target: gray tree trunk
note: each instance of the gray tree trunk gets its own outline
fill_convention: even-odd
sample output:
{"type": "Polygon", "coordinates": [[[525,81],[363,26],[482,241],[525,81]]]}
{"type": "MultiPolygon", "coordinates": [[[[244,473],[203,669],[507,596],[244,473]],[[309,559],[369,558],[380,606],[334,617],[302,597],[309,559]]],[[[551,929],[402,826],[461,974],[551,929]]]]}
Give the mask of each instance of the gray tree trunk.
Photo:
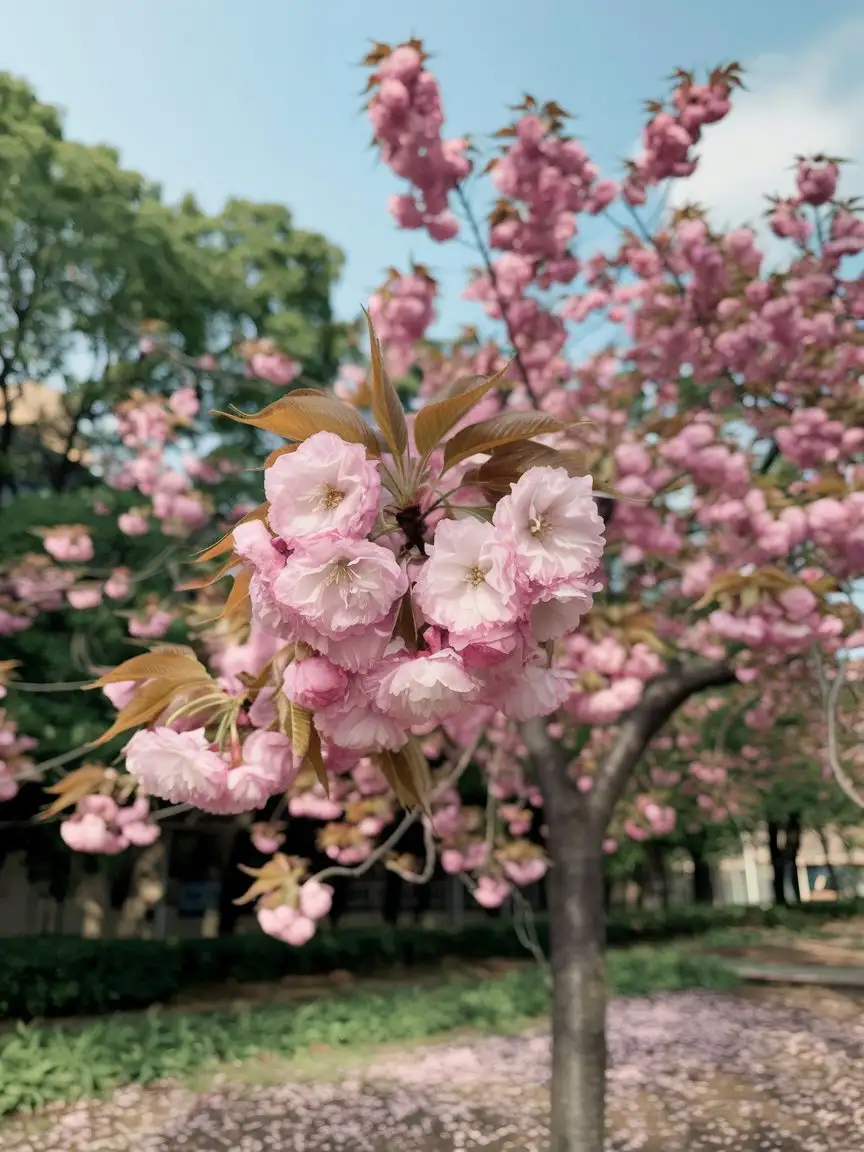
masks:
{"type": "Polygon", "coordinates": [[[587,795],[579,792],[567,768],[573,754],[548,736],[546,720],[530,721],[521,729],[533,769],[542,792],[551,866],[547,880],[553,981],[551,1117],[551,1152],[603,1152],[605,1135],[606,1032],[605,921],[603,902],[602,838],[616,804],[651,739],[685,700],[698,691],[734,682],[733,672],[724,664],[695,664],[689,667],[673,664],[666,673],[647,684],[640,704],[617,726],[617,737],[597,775],[594,788],[587,795]]]}

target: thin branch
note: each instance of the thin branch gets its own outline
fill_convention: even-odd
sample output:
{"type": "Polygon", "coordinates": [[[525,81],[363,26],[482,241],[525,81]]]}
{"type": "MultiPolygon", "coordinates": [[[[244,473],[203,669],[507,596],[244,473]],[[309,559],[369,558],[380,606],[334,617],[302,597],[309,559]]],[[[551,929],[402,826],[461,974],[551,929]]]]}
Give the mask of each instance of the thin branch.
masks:
{"type": "MultiPolygon", "coordinates": [[[[356,878],[366,874],[396,846],[408,830],[417,820],[421,814],[421,810],[417,808],[405,814],[394,832],[361,863],[355,867],[348,867],[336,865],[325,868],[310,878],[321,882],[334,877],[343,876],[356,878]]],[[[433,800],[456,782],[467,769],[482,737],[481,732],[463,753],[452,772],[433,792],[431,798],[433,800]]]]}
{"type": "Polygon", "coordinates": [[[482,260],[496,298],[520,374],[524,385],[534,407],[540,407],[538,398],[532,387],[527,369],[522,358],[508,314],[506,303],[500,290],[495,269],[475,216],[462,186],[458,184],[456,188],[456,194],[472,233],[478,253],[482,260]]]}
{"type": "Polygon", "coordinates": [[[593,815],[605,826],[641,756],[654,736],[681,705],[692,696],[704,690],[733,684],[736,678],[733,668],[725,662],[706,664],[672,665],[667,672],[646,683],[641,702],[618,724],[618,734],[610,751],[601,764],[594,787],[587,797],[587,804],[593,815]]]}
{"type": "Polygon", "coordinates": [[[864,809],[864,798],[844,768],[840,754],[837,727],[837,714],[839,698],[845,680],[848,662],[844,660],[839,662],[835,678],[829,686],[821,657],[818,653],[815,657],[815,663],[824,701],[827,732],[827,757],[830,768],[839,786],[848,799],[858,807],[864,809]]]}
{"type": "Polygon", "coordinates": [[[514,888],[511,893],[514,910],[514,927],[518,940],[522,945],[533,957],[542,971],[547,986],[551,989],[553,977],[548,959],[544,953],[537,934],[533,907],[518,888],[514,888]]]}
{"type": "Polygon", "coordinates": [[[92,745],[87,744],[35,765],[19,773],[14,774],[12,778],[18,782],[38,779],[49,769],[62,766],[71,761],[87,753],[92,745]]]}
{"type": "Polygon", "coordinates": [[[430,821],[424,821],[423,827],[425,859],[423,870],[419,873],[398,872],[399,876],[407,882],[414,884],[422,884],[427,883],[432,879],[437,861],[437,854],[432,827],[430,821]]]}

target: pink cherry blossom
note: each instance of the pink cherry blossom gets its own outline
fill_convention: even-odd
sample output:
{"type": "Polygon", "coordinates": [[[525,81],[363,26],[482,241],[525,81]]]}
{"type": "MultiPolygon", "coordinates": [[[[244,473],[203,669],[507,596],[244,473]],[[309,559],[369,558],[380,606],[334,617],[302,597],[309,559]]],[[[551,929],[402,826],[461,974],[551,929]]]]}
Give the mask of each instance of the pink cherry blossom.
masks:
{"type": "Polygon", "coordinates": [[[508,879],[514,884],[520,887],[524,887],[536,883],[541,880],[548,870],[548,866],[545,860],[540,857],[524,861],[507,860],[503,862],[503,869],[508,879]]]}
{"type": "Polygon", "coordinates": [[[510,546],[490,524],[468,518],[460,520],[443,520],[438,525],[432,545],[428,547],[428,559],[421,569],[413,590],[414,597],[427,620],[449,631],[482,641],[485,629],[515,622],[522,607],[517,597],[514,556],[510,546]]]}
{"type": "Polygon", "coordinates": [[[586,576],[596,568],[603,551],[603,521],[598,514],[590,477],[572,477],[562,468],[539,467],[528,470],[497,505],[493,517],[493,523],[500,533],[512,542],[520,576],[532,586],[550,588],[561,582],[586,576]]]}
{"type": "Polygon", "coordinates": [[[483,875],[479,878],[476,886],[472,891],[473,898],[483,907],[487,909],[499,908],[507,899],[512,888],[505,880],[483,875]]]}
{"type": "Polygon", "coordinates": [[[130,570],[126,568],[118,568],[113,571],[103,587],[104,594],[110,599],[122,599],[129,595],[132,588],[132,574],[130,570]]]}
{"type": "Polygon", "coordinates": [[[381,711],[393,716],[407,725],[439,722],[459,712],[478,695],[478,684],[467,671],[461,658],[452,650],[444,649],[433,654],[409,656],[402,660],[381,681],[376,700],[381,711]]]}
{"type": "Polygon", "coordinates": [[[55,560],[85,563],[93,559],[94,551],[92,539],[88,533],[78,529],[65,529],[61,527],[47,530],[44,537],[44,548],[55,560]]]}
{"type": "Polygon", "coordinates": [[[295,614],[313,645],[316,632],[335,639],[360,631],[382,620],[390,613],[395,601],[407,591],[409,581],[389,550],[369,541],[324,538],[312,542],[291,554],[272,587],[278,603],[295,614]]]}
{"type": "Polygon", "coordinates": [[[289,738],[281,732],[257,730],[247,736],[243,744],[243,764],[247,772],[256,776],[270,789],[269,795],[287,791],[292,785],[299,769],[289,738]]]}
{"type": "Polygon", "coordinates": [[[329,914],[332,905],[333,893],[332,887],[314,879],[309,879],[299,887],[299,910],[302,915],[314,921],[322,919],[329,914]]]}
{"type": "Polygon", "coordinates": [[[575,631],[580,621],[592,608],[594,595],[601,591],[601,584],[582,580],[571,580],[552,591],[543,591],[531,610],[531,632],[535,642],[542,643],[556,639],[575,631]]]}
{"type": "Polygon", "coordinates": [[[207,812],[224,791],[227,771],[227,764],[220,755],[212,750],[203,728],[179,733],[165,726],[138,731],[127,744],[125,752],[128,771],[137,777],[148,793],[174,803],[189,803],[207,812]]]}
{"type": "Polygon", "coordinates": [[[123,534],[129,536],[138,536],[146,534],[150,529],[150,525],[148,519],[139,512],[130,511],[130,512],[121,513],[118,518],[118,526],[123,534]]]}
{"type": "Polygon", "coordinates": [[[298,948],[305,944],[314,936],[316,928],[315,921],[308,917],[300,914],[293,908],[288,905],[280,905],[274,909],[258,906],[257,911],[257,918],[260,926],[264,932],[298,948]]]}
{"type": "Polygon", "coordinates": [[[69,605],[76,610],[85,610],[97,607],[102,601],[102,590],[97,586],[80,586],[68,590],[66,594],[69,605]]]}
{"type": "Polygon", "coordinates": [[[286,839],[282,831],[285,825],[272,822],[262,822],[253,824],[250,830],[250,838],[256,850],[266,855],[270,855],[278,851],[286,839]]]}
{"type": "Polygon", "coordinates": [[[200,406],[197,394],[193,387],[183,387],[176,390],[169,398],[169,405],[172,411],[177,415],[190,420],[196,416],[200,406]]]}
{"type": "Polygon", "coordinates": [[[381,483],[377,463],[367,459],[364,445],[347,443],[330,432],[319,432],[305,440],[294,452],[278,457],[264,474],[265,494],[270,504],[269,521],[274,531],[289,544],[335,535],[358,540],[368,534],[378,514],[381,483]]]}
{"type": "Polygon", "coordinates": [[[250,375],[257,377],[277,386],[285,386],[289,384],[298,376],[302,369],[302,365],[295,360],[277,351],[255,351],[249,359],[248,366],[250,375]]]}
{"type": "Polygon", "coordinates": [[[302,707],[315,711],[338,703],[345,695],[348,685],[348,677],[344,671],[323,656],[313,656],[303,659],[296,659],[287,667],[283,677],[283,689],[287,697],[302,707]]]}

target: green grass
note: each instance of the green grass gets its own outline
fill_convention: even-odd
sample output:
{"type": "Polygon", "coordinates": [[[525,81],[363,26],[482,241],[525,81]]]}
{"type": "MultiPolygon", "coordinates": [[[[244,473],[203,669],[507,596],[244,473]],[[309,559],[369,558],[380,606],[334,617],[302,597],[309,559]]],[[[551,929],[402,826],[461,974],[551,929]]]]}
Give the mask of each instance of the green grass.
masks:
{"type": "MultiPolygon", "coordinates": [[[[151,1009],[137,1018],[112,1018],[81,1024],[22,1024],[0,1039],[0,1113],[38,1109],[53,1100],[74,1100],[97,1095],[122,1085],[172,1078],[186,1080],[220,1065],[270,1057],[292,1059],[313,1047],[351,1051],[389,1043],[414,1042],[466,1027],[481,1032],[513,1033],[548,1011],[548,984],[538,968],[494,979],[449,982],[429,990],[402,986],[384,994],[357,992],[298,1005],[262,1005],[246,1011],[194,1014],[151,1009]]],[[[608,961],[610,986],[615,995],[645,995],[691,988],[728,989],[738,982],[720,961],[671,949],[644,949],[609,954],[608,961]]]]}

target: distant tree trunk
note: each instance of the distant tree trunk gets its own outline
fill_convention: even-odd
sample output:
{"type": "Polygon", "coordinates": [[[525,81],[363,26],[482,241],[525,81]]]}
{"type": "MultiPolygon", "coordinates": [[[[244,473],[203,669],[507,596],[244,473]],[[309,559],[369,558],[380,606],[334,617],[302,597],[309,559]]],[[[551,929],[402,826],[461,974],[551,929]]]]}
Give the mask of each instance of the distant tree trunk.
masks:
{"type": "Polygon", "coordinates": [[[667,861],[667,853],[661,844],[651,843],[649,853],[652,896],[658,894],[661,907],[665,910],[669,908],[670,900],[669,875],[667,861]]]}
{"type": "Polygon", "coordinates": [[[800,814],[794,814],[787,820],[785,849],[786,865],[786,871],[790,878],[794,898],[797,903],[801,903],[801,895],[797,864],[798,853],[800,849],[801,829],[800,814]]]}
{"type": "Polygon", "coordinates": [[[772,879],[773,897],[775,905],[787,906],[785,879],[785,857],[781,840],[781,832],[780,825],[774,821],[768,821],[769,851],[772,870],[772,879]]]}
{"type": "Polygon", "coordinates": [[[404,883],[399,874],[392,869],[387,869],[385,877],[383,911],[383,919],[388,925],[397,926],[401,910],[404,883]]]}
{"type": "Polygon", "coordinates": [[[74,901],[82,915],[81,936],[86,939],[101,939],[105,936],[107,911],[109,906],[109,886],[104,872],[98,866],[94,871],[87,870],[78,885],[74,897],[74,901]]]}
{"type": "Polygon", "coordinates": [[[148,918],[157,905],[164,899],[166,894],[167,864],[165,846],[161,838],[141,851],[133,866],[129,892],[120,910],[116,932],[117,936],[123,938],[134,938],[145,934],[148,918]]]}
{"type": "Polygon", "coordinates": [[[348,883],[345,878],[339,877],[331,881],[333,889],[333,895],[331,909],[328,918],[331,928],[335,930],[338,926],[339,922],[347,909],[348,899],[348,883]]]}
{"type": "Polygon", "coordinates": [[[702,905],[714,905],[714,892],[712,871],[705,853],[705,844],[704,837],[700,836],[688,840],[687,847],[692,859],[693,865],[692,896],[694,903],[702,905]]]}
{"type": "Polygon", "coordinates": [[[772,870],[772,883],[775,903],[781,906],[788,905],[786,879],[790,879],[793,895],[796,901],[800,902],[800,888],[797,871],[797,858],[800,846],[801,823],[799,814],[791,814],[783,824],[776,821],[768,821],[769,848],[772,870]]]}
{"type": "Polygon", "coordinates": [[[239,864],[248,863],[250,847],[249,835],[246,829],[238,829],[233,835],[227,861],[222,871],[218,909],[218,936],[233,935],[237,922],[243,913],[243,908],[235,904],[234,900],[242,895],[249,885],[248,879],[239,870],[239,864]]]}
{"type": "Polygon", "coordinates": [[[838,876],[834,865],[830,857],[828,836],[824,830],[819,830],[819,836],[823,849],[831,890],[836,891],[839,897],[840,891],[838,876]]]}
{"type": "Polygon", "coordinates": [[[413,917],[415,924],[420,924],[431,905],[432,891],[432,887],[431,883],[413,885],[414,889],[414,898],[413,917]]]}

